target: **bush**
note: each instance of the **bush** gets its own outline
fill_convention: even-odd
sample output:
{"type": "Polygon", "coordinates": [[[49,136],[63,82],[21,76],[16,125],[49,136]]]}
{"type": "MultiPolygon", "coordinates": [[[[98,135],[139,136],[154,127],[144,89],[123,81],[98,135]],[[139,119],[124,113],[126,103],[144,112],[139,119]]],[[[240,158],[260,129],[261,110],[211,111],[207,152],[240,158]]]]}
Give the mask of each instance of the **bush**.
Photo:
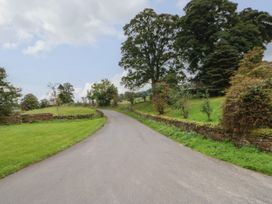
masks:
{"type": "Polygon", "coordinates": [[[45,99],[42,99],[40,102],[40,108],[45,108],[50,106],[50,104],[49,100],[45,99]]]}
{"type": "Polygon", "coordinates": [[[124,96],[126,100],[130,102],[131,106],[132,105],[135,103],[135,99],[136,95],[134,92],[125,92],[124,96]]]}
{"type": "Polygon", "coordinates": [[[229,132],[241,135],[248,133],[251,129],[255,128],[266,127],[272,127],[272,68],[271,64],[264,62],[260,62],[262,54],[259,48],[255,48],[254,50],[247,54],[245,56],[240,65],[240,67],[236,74],[232,79],[232,85],[227,92],[225,103],[223,109],[223,118],[222,123],[224,128],[229,132]]]}
{"type": "Polygon", "coordinates": [[[181,86],[183,87],[178,87],[178,89],[172,89],[170,93],[170,104],[174,106],[174,108],[180,111],[181,111],[181,114],[185,120],[186,119],[189,117],[189,109],[190,103],[189,105],[189,100],[191,97],[191,95],[187,89],[188,88],[181,86]]]}
{"type": "Polygon", "coordinates": [[[204,96],[204,102],[203,102],[201,111],[207,115],[208,121],[212,121],[211,115],[213,110],[212,109],[209,98],[209,94],[207,90],[204,96]]]}
{"type": "Polygon", "coordinates": [[[154,107],[159,114],[164,114],[165,107],[167,106],[168,99],[169,87],[167,83],[163,82],[158,82],[154,87],[152,101],[154,107]]]}
{"type": "Polygon", "coordinates": [[[118,91],[116,87],[107,79],[102,79],[101,82],[93,84],[92,87],[91,91],[88,94],[88,98],[97,102],[99,106],[109,106],[111,103],[111,101],[116,101],[116,100],[118,96],[118,91]]]}
{"type": "Polygon", "coordinates": [[[39,102],[37,98],[37,97],[32,94],[27,94],[27,96],[26,94],[22,100],[21,105],[22,110],[26,111],[35,109],[39,108],[39,102]]]}

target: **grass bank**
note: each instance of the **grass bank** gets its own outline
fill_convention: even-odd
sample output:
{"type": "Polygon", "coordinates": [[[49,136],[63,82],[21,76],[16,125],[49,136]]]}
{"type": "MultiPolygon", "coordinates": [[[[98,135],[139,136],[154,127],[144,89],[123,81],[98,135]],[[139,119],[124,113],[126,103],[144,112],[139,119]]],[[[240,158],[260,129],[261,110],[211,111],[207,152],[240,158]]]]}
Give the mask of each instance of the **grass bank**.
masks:
{"type": "MultiPolygon", "coordinates": [[[[203,103],[203,99],[191,99],[189,102],[189,116],[188,120],[195,121],[203,122],[207,122],[207,116],[203,113],[201,111],[201,107],[203,103]]],[[[211,116],[213,124],[214,123],[219,123],[222,115],[222,106],[224,102],[224,97],[218,97],[216,98],[211,98],[210,101],[211,106],[213,110],[211,116]]],[[[138,103],[134,105],[134,109],[138,110],[142,112],[154,114],[158,114],[155,110],[150,101],[139,103],[138,103]]],[[[164,115],[170,117],[178,119],[182,118],[181,112],[177,110],[170,106],[168,106],[165,111],[164,115]]]]}
{"type": "Polygon", "coordinates": [[[50,107],[41,109],[37,109],[25,112],[22,114],[35,114],[46,113],[50,113],[54,115],[55,116],[59,116],[82,115],[91,114],[95,114],[95,109],[89,107],[75,106],[69,106],[63,105],[65,106],[55,107],[50,107]]]}
{"type": "Polygon", "coordinates": [[[199,134],[191,132],[186,132],[181,130],[181,129],[158,122],[139,116],[134,113],[130,112],[123,108],[118,108],[118,111],[122,112],[136,119],[146,125],[166,136],[175,141],[198,151],[208,156],[216,158],[248,169],[257,171],[268,175],[272,175],[272,153],[262,152],[255,148],[250,146],[245,146],[241,148],[237,148],[230,142],[215,141],[207,138],[199,134]]]}
{"type": "Polygon", "coordinates": [[[35,162],[39,161],[57,153],[86,138],[97,130],[102,127],[106,120],[105,118],[97,118],[99,119],[87,120],[59,121],[41,122],[27,124],[4,126],[0,126],[0,178],[17,171],[35,162]]]}

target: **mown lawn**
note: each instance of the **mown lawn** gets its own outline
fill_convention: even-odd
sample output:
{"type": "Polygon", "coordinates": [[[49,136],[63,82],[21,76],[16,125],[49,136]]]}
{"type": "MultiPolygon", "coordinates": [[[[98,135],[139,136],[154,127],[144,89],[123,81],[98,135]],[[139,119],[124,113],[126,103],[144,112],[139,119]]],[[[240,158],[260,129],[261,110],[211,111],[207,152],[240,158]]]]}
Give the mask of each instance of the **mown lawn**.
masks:
{"type": "MultiPolygon", "coordinates": [[[[201,108],[203,101],[203,99],[191,99],[189,103],[189,116],[188,120],[204,122],[207,122],[207,117],[202,111],[201,113],[201,108]]],[[[222,106],[224,102],[224,97],[219,97],[217,98],[211,98],[210,101],[212,109],[213,109],[212,114],[212,122],[215,123],[219,123],[222,115],[222,106]]],[[[156,114],[158,114],[155,110],[151,103],[149,101],[147,102],[139,103],[134,105],[134,109],[147,113],[156,114]]],[[[164,115],[170,117],[174,118],[181,119],[183,118],[179,110],[177,110],[170,106],[168,106],[165,111],[164,115]]]]}
{"type": "Polygon", "coordinates": [[[41,122],[27,124],[4,126],[0,126],[0,178],[1,178],[33,163],[39,161],[48,157],[84,139],[93,133],[98,129],[103,126],[106,120],[105,118],[97,118],[99,119],[87,120],[59,121],[41,122]]]}
{"type": "Polygon", "coordinates": [[[123,108],[119,108],[119,111],[125,113],[138,120],[144,124],[159,132],[164,135],[176,141],[200,152],[204,154],[224,161],[229,162],[242,167],[264,173],[268,175],[272,175],[272,153],[263,152],[251,146],[245,146],[241,148],[238,148],[233,145],[233,143],[225,141],[226,142],[212,140],[205,137],[199,134],[191,132],[185,132],[178,128],[158,122],[144,118],[126,110],[123,108]]]}
{"type": "Polygon", "coordinates": [[[95,109],[87,107],[75,106],[62,106],[58,107],[50,107],[41,109],[37,109],[25,112],[22,114],[31,114],[48,113],[52,113],[52,114],[57,116],[59,115],[63,116],[72,115],[78,115],[93,114],[95,113],[95,109]]]}

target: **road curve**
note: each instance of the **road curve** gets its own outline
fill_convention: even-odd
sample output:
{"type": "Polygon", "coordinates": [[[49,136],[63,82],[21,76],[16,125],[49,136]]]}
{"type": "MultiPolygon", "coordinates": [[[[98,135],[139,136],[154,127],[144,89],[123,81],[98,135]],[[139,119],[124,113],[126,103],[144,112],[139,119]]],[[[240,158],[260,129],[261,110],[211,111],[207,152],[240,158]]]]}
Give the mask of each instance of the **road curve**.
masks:
{"type": "Polygon", "coordinates": [[[0,204],[7,204],[120,204],[160,204],[199,203],[203,204],[207,203],[226,204],[250,203],[254,204],[261,203],[272,203],[272,177],[267,176],[237,167],[215,159],[210,158],[174,142],[143,125],[131,118],[122,114],[108,110],[104,111],[108,118],[108,122],[105,127],[88,139],[57,155],[22,170],[0,181],[0,204]]]}

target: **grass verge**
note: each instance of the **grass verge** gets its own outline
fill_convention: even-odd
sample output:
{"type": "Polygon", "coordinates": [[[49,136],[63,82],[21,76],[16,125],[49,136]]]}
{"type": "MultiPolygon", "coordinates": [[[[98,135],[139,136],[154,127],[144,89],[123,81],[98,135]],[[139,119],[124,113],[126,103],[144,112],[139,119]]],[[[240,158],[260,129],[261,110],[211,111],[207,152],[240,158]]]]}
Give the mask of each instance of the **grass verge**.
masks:
{"type": "Polygon", "coordinates": [[[67,121],[60,121],[40,122],[29,124],[14,125],[6,126],[0,126],[0,179],[23,168],[31,164],[39,161],[57,153],[86,138],[104,125],[106,118],[99,118],[91,120],[87,119],[67,121]]]}
{"type": "Polygon", "coordinates": [[[118,111],[122,112],[134,118],[153,129],[175,141],[200,152],[208,156],[216,158],[224,161],[229,162],[247,169],[254,170],[268,175],[272,175],[272,153],[269,153],[260,151],[254,147],[249,146],[245,146],[241,148],[238,148],[233,145],[233,143],[226,141],[224,142],[220,141],[216,141],[206,138],[199,134],[191,132],[186,132],[181,130],[181,129],[148,119],[147,119],[136,114],[123,109],[118,109],[118,111]]]}
{"type": "Polygon", "coordinates": [[[25,112],[22,114],[35,114],[46,113],[50,113],[54,115],[55,116],[59,116],[59,115],[63,116],[72,115],[80,115],[91,114],[95,114],[95,109],[89,108],[90,107],[73,106],[69,106],[63,105],[65,106],[55,107],[50,107],[41,109],[37,109],[25,112]]]}
{"type": "MultiPolygon", "coordinates": [[[[208,121],[207,116],[202,112],[201,112],[203,101],[203,99],[191,99],[189,102],[189,117],[187,120],[193,121],[206,122],[208,121]]],[[[224,102],[224,97],[218,97],[216,98],[211,98],[210,101],[211,106],[213,110],[211,116],[213,124],[214,123],[219,123],[222,115],[222,106],[224,102]]],[[[134,105],[134,109],[142,112],[149,113],[157,115],[158,114],[155,110],[150,101],[139,103],[138,103],[134,105]]],[[[183,119],[183,118],[180,111],[170,106],[168,106],[165,111],[164,117],[165,116],[177,119],[183,119]]]]}

